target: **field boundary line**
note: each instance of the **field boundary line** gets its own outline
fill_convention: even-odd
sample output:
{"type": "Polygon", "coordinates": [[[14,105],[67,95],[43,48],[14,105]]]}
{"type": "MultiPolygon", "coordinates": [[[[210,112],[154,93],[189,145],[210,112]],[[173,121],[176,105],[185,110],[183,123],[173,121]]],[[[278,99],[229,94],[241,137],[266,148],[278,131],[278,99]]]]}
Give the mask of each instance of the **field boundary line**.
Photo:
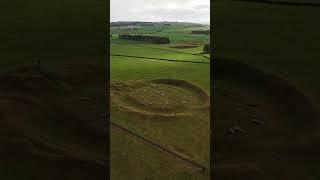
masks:
{"type": "Polygon", "coordinates": [[[192,53],[191,53],[179,51],[168,49],[154,47],[146,46],[138,44],[135,44],[136,46],[148,48],[162,50],[172,52],[184,54],[197,56],[206,58],[206,59],[210,60],[210,57],[209,57],[195,53],[196,54],[192,53]]]}
{"type": "Polygon", "coordinates": [[[148,57],[134,56],[126,55],[114,54],[110,54],[110,56],[126,57],[131,58],[146,59],[152,60],[165,61],[176,62],[185,63],[189,63],[204,64],[210,64],[210,62],[197,61],[183,60],[178,60],[168,59],[160,58],[148,57]]]}
{"type": "Polygon", "coordinates": [[[177,153],[166,148],[161,145],[151,141],[152,140],[146,139],[146,138],[135,133],[117,124],[110,121],[110,125],[120,130],[126,134],[136,138],[138,140],[144,143],[148,144],[155,149],[159,151],[168,155],[170,155],[186,164],[190,165],[197,171],[201,173],[204,173],[206,169],[206,167],[192,160],[182,156],[177,153]]]}

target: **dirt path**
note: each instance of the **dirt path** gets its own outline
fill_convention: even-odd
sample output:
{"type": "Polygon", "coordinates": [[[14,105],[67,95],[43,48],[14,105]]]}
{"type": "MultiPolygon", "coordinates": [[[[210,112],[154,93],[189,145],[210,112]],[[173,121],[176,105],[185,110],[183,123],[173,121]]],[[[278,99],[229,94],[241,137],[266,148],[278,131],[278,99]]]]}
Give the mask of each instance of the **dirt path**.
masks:
{"type": "Polygon", "coordinates": [[[196,171],[200,173],[204,173],[206,169],[206,167],[195,161],[187,158],[177,153],[166,148],[161,145],[151,141],[152,140],[146,139],[146,138],[135,133],[117,124],[112,122],[110,122],[110,126],[111,126],[117,129],[130,136],[135,138],[140,141],[148,145],[162,153],[163,153],[176,159],[186,166],[192,168],[192,170],[196,171]]]}

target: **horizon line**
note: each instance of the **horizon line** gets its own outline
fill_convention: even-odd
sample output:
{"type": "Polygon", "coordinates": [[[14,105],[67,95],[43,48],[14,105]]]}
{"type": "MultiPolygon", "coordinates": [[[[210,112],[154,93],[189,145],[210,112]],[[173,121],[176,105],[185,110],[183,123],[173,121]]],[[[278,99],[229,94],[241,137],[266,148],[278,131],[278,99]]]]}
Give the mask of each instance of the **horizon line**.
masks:
{"type": "Polygon", "coordinates": [[[136,20],[138,21],[132,20],[127,21],[125,20],[110,21],[112,20],[108,21],[111,23],[116,22],[147,22],[152,23],[167,22],[173,22],[177,23],[175,22],[182,23],[194,23],[201,24],[206,23],[210,24],[210,21],[197,22],[185,21],[144,21],[136,20]]]}

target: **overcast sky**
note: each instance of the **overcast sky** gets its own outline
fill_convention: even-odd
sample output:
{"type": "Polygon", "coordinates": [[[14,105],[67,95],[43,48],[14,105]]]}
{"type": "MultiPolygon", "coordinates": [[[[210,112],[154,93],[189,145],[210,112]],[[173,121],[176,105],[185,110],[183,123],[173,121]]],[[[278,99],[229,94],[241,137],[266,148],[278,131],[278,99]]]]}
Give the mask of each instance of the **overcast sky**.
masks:
{"type": "Polygon", "coordinates": [[[111,0],[111,4],[110,9],[111,12],[110,17],[110,21],[172,21],[187,22],[208,23],[210,20],[210,0],[111,0]]]}

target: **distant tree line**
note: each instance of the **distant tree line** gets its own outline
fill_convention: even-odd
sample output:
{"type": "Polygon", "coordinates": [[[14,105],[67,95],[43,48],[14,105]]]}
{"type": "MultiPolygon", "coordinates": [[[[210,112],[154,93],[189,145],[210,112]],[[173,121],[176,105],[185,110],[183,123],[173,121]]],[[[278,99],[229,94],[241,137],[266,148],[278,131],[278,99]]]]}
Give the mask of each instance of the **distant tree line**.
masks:
{"type": "Polygon", "coordinates": [[[122,26],[137,25],[152,24],[154,23],[151,22],[146,22],[132,21],[133,22],[129,21],[123,21],[125,22],[120,21],[118,22],[112,22],[110,23],[111,27],[118,27],[122,26]]]}
{"type": "Polygon", "coordinates": [[[209,44],[205,44],[203,48],[203,52],[206,53],[210,53],[210,44],[208,43],[209,44]]]}
{"type": "Polygon", "coordinates": [[[154,24],[152,23],[141,23],[137,25],[144,26],[154,26],[154,24]]]}
{"type": "Polygon", "coordinates": [[[170,43],[170,39],[167,37],[150,36],[142,35],[119,35],[119,39],[123,39],[130,40],[138,41],[149,42],[157,44],[168,44],[170,43]]]}
{"type": "Polygon", "coordinates": [[[210,34],[210,30],[195,30],[190,33],[195,34],[205,34],[206,35],[210,34]]]}

